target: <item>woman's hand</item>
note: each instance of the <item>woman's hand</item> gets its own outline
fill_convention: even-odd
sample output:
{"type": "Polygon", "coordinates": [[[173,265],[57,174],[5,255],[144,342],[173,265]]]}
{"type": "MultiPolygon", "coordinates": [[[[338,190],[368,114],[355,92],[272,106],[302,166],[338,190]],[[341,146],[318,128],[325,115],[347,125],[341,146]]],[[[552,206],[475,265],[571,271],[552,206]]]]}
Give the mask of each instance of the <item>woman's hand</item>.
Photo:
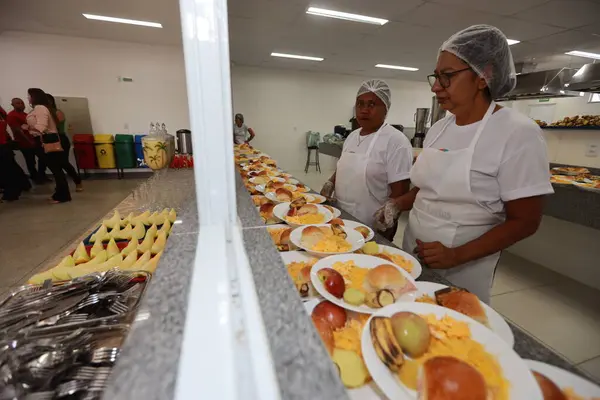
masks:
{"type": "Polygon", "coordinates": [[[333,196],[333,194],[335,187],[334,183],[331,181],[327,181],[322,188],[320,192],[320,194],[330,200],[333,196]]]}
{"type": "Polygon", "coordinates": [[[389,199],[380,209],[375,212],[374,217],[374,225],[375,229],[381,232],[391,228],[399,217],[402,211],[400,207],[397,199],[389,199]]]}
{"type": "Polygon", "coordinates": [[[418,255],[418,257],[427,267],[435,269],[446,269],[461,265],[456,249],[447,247],[438,241],[434,242],[423,242],[417,239],[416,241],[417,245],[413,252],[418,255]]]}

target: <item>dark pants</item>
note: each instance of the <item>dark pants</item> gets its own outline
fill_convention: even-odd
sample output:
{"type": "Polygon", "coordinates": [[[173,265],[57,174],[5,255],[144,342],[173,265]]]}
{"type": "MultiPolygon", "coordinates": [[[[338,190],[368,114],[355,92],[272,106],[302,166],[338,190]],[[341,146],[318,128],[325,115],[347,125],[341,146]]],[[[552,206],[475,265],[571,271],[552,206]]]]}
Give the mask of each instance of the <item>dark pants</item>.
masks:
{"type": "Polygon", "coordinates": [[[31,185],[22,169],[16,162],[12,148],[8,145],[0,145],[0,182],[4,190],[2,199],[10,201],[18,199],[23,190],[28,190],[31,186],[31,185]]]}
{"type": "Polygon", "coordinates": [[[45,159],[45,154],[42,146],[40,137],[35,137],[36,144],[33,150],[35,155],[38,159],[37,164],[37,173],[35,178],[31,177],[38,183],[44,183],[50,180],[46,177],[46,169],[47,167],[45,159]]]}
{"type": "Polygon", "coordinates": [[[30,179],[37,181],[39,178],[39,173],[36,166],[36,157],[37,153],[35,148],[20,148],[21,153],[23,154],[29,175],[30,179]]]}
{"type": "Polygon", "coordinates": [[[70,163],[69,159],[71,144],[69,139],[66,134],[60,134],[61,145],[64,151],[63,169],[76,184],[81,184],[81,179],[75,167],[70,163]]]}
{"type": "Polygon", "coordinates": [[[64,151],[47,153],[45,159],[48,167],[51,171],[54,177],[56,186],[52,199],[56,201],[63,202],[70,201],[71,197],[67,180],[63,169],[65,169],[65,161],[64,151]]]}

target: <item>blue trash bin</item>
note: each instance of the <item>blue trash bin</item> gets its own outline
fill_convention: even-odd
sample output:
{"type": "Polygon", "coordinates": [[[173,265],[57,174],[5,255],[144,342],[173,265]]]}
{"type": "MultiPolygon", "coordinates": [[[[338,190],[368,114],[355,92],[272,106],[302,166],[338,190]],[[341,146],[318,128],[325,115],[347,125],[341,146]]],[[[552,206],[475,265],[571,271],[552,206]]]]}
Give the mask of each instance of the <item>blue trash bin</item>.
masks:
{"type": "Polygon", "coordinates": [[[143,136],[144,137],[148,135],[135,135],[135,151],[137,166],[140,168],[148,168],[144,160],[144,158],[142,140],[143,136]]]}

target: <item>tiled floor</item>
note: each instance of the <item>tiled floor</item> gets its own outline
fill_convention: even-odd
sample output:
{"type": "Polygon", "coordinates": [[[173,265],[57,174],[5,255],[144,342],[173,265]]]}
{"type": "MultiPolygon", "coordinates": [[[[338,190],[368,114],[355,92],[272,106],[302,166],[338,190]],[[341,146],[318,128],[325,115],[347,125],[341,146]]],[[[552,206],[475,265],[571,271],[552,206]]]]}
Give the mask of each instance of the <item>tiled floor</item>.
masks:
{"type": "Polygon", "coordinates": [[[45,260],[56,255],[57,251],[77,238],[95,221],[99,219],[119,203],[142,181],[137,179],[84,180],[84,192],[76,193],[72,190],[73,202],[50,206],[47,200],[53,191],[53,183],[33,188],[30,192],[22,194],[20,201],[0,203],[0,295],[12,287],[20,285],[44,265],[45,260]]]}
{"type": "MultiPolygon", "coordinates": [[[[586,371],[600,382],[600,291],[594,289],[572,280],[534,263],[505,251],[500,258],[492,291],[492,306],[507,318],[586,371]]],[[[318,191],[331,175],[332,171],[320,173],[299,171],[292,171],[293,174],[312,188],[318,191]]],[[[394,241],[397,245],[401,245],[403,232],[408,216],[402,215],[398,232],[394,241]]]]}

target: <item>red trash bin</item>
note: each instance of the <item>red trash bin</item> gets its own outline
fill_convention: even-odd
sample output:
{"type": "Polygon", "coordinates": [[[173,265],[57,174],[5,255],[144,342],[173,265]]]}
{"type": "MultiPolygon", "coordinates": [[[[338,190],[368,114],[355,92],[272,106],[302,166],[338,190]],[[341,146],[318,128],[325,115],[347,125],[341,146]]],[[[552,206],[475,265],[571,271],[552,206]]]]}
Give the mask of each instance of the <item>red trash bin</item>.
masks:
{"type": "Polygon", "coordinates": [[[73,134],[74,151],[77,162],[78,168],[83,169],[92,169],[97,168],[96,155],[94,141],[94,134],[73,134]]]}

